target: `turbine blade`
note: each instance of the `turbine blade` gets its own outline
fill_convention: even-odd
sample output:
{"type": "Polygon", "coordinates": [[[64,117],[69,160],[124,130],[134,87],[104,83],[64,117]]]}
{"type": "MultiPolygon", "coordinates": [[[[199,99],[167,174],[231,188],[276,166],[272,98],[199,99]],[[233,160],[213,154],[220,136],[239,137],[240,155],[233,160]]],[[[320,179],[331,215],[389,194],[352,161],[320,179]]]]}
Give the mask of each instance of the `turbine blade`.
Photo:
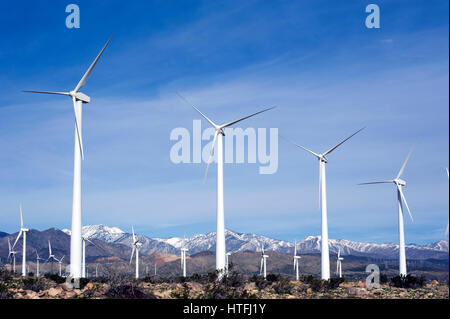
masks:
{"type": "Polygon", "coordinates": [[[133,244],[132,253],[130,259],[130,264],[131,264],[134,254],[136,248],[133,244]]]}
{"type": "Polygon", "coordinates": [[[449,178],[450,178],[449,171],[449,169],[447,167],[446,169],[448,177],[449,178]]]}
{"type": "Polygon", "coordinates": [[[380,181],[370,182],[360,183],[356,185],[361,185],[376,184],[388,183],[392,183],[395,181],[391,180],[386,180],[384,181],[380,181]]]}
{"type": "Polygon", "coordinates": [[[227,123],[220,126],[220,128],[224,128],[232,125],[249,118],[259,114],[270,110],[275,108],[276,107],[272,107],[265,109],[255,113],[249,115],[234,121],[230,122],[227,123]]]}
{"type": "Polygon", "coordinates": [[[401,196],[402,200],[404,203],[408,211],[410,217],[413,222],[414,222],[413,218],[407,203],[406,199],[404,195],[401,187],[397,185],[397,187],[401,196]]]}
{"type": "Polygon", "coordinates": [[[136,239],[134,231],[134,226],[132,226],[132,236],[133,244],[134,244],[136,240],[135,237],[136,239]]]}
{"type": "Polygon", "coordinates": [[[448,222],[445,233],[445,235],[448,235],[449,233],[449,222],[448,222]]]}
{"type": "Polygon", "coordinates": [[[61,95],[65,95],[69,96],[69,93],[67,92],[60,92],[44,91],[40,91],[28,90],[24,90],[21,92],[29,93],[33,93],[46,94],[61,95]]]}
{"type": "Polygon", "coordinates": [[[262,274],[263,266],[263,258],[261,258],[260,269],[260,274],[262,274]]]}
{"type": "Polygon", "coordinates": [[[355,135],[363,130],[366,127],[364,127],[362,128],[351,135],[333,147],[321,155],[325,156],[330,153],[341,145],[355,135]]]}
{"type": "Polygon", "coordinates": [[[209,166],[211,163],[212,158],[215,146],[216,141],[218,134],[219,134],[217,130],[216,130],[211,148],[210,156],[208,160],[207,167],[205,173],[204,179],[203,182],[206,182],[209,166]]]}
{"type": "Polygon", "coordinates": [[[400,178],[401,174],[402,175],[408,161],[412,153],[413,149],[413,147],[408,154],[398,174],[396,178],[396,179],[400,178]]]}
{"type": "Polygon", "coordinates": [[[192,104],[185,98],[180,94],[177,91],[177,95],[182,99],[189,105],[193,108],[203,117],[214,127],[217,128],[218,126],[211,120],[205,115],[197,108],[192,104]]]}
{"type": "Polygon", "coordinates": [[[75,88],[74,91],[77,92],[84,86],[90,74],[101,56],[109,43],[111,41],[112,37],[111,37],[104,46],[93,62],[83,76],[75,88]]]}
{"type": "Polygon", "coordinates": [[[20,224],[22,229],[23,227],[23,217],[22,210],[22,206],[20,203],[19,207],[20,213],[20,224]]]}
{"type": "Polygon", "coordinates": [[[74,97],[72,97],[73,101],[74,112],[75,118],[76,130],[80,149],[81,157],[84,161],[84,155],[83,146],[82,135],[80,129],[80,120],[78,116],[78,114],[76,110],[76,98],[74,97]]]}
{"type": "Polygon", "coordinates": [[[23,232],[22,233],[22,229],[21,229],[12,247],[13,250],[15,246],[23,232]]]}
{"type": "Polygon", "coordinates": [[[294,145],[310,153],[318,158],[320,158],[320,155],[319,154],[312,151],[292,141],[288,139],[283,136],[279,136],[281,137],[285,140],[294,145]]]}
{"type": "Polygon", "coordinates": [[[50,241],[51,240],[48,241],[49,247],[49,256],[53,255],[52,254],[51,246],[50,241]]]}

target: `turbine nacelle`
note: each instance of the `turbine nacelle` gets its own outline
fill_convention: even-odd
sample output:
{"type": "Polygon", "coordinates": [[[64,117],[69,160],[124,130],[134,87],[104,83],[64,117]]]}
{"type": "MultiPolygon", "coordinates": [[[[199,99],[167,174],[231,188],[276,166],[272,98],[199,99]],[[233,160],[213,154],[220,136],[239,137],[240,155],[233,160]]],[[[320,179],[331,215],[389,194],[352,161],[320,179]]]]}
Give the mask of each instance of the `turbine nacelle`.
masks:
{"type": "Polygon", "coordinates": [[[319,154],[318,158],[320,162],[322,162],[327,163],[328,161],[328,159],[324,156],[325,155],[319,154]]]}
{"type": "Polygon", "coordinates": [[[403,180],[398,178],[399,179],[394,180],[394,183],[400,186],[406,186],[406,181],[403,180]]]}
{"type": "Polygon", "coordinates": [[[83,102],[84,103],[90,103],[90,97],[83,93],[82,92],[70,91],[69,94],[70,96],[75,98],[75,99],[83,102]]]}

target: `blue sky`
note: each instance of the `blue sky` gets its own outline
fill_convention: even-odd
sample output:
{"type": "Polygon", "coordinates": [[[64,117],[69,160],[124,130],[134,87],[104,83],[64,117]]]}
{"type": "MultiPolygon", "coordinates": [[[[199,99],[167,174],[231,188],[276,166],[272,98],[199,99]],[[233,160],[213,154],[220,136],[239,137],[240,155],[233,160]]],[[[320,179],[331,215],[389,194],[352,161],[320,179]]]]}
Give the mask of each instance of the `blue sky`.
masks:
{"type": "MultiPolygon", "coordinates": [[[[27,227],[44,230],[50,227],[69,228],[71,219],[74,123],[71,102],[63,97],[30,95],[20,92],[25,89],[66,91],[73,89],[106,40],[114,33],[112,41],[83,89],[93,100],[83,109],[83,140],[86,148],[83,166],[83,223],[117,226],[129,232],[132,224],[139,233],[154,237],[180,236],[215,231],[216,168],[213,164],[207,183],[202,183],[205,164],[174,164],[169,160],[171,130],[177,127],[192,129],[192,121],[200,117],[175,95],[178,90],[216,122],[226,122],[268,106],[277,105],[276,109],[242,123],[241,128],[279,128],[279,133],[317,152],[322,152],[362,126],[367,128],[330,155],[327,167],[329,238],[377,242],[398,242],[395,185],[356,186],[359,182],[394,178],[410,148],[416,146],[403,176],[407,183],[405,194],[414,217],[414,224],[405,217],[406,242],[423,243],[445,239],[444,232],[448,219],[448,180],[444,168],[448,166],[449,122],[448,1],[138,1],[110,1],[77,1],[81,12],[81,29],[67,29],[65,7],[70,1],[19,1],[2,3],[0,20],[0,231],[15,232],[18,227],[18,204],[22,203],[27,227]],[[379,4],[381,12],[381,29],[365,28],[365,7],[370,3],[379,4]]],[[[258,164],[225,164],[225,226],[239,232],[251,232],[291,241],[320,233],[320,214],[317,203],[318,164],[310,155],[280,139],[278,173],[271,175],[258,175],[258,164]]]]}

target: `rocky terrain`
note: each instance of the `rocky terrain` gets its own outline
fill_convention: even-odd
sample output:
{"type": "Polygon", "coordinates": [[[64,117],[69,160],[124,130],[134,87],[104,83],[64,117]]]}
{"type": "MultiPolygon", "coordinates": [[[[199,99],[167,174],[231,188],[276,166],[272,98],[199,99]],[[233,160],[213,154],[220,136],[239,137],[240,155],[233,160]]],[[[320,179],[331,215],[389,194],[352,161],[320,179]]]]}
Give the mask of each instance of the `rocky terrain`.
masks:
{"type": "Polygon", "coordinates": [[[334,282],[328,283],[317,280],[307,279],[299,282],[272,275],[265,280],[259,277],[254,277],[245,279],[235,274],[231,275],[226,279],[219,281],[213,276],[199,276],[187,278],[185,282],[182,278],[167,278],[163,280],[150,277],[139,280],[115,278],[88,280],[82,282],[80,289],[69,289],[64,282],[64,278],[58,277],[42,277],[38,278],[28,277],[23,278],[11,276],[3,271],[0,280],[0,299],[109,299],[113,298],[130,299],[217,299],[225,298],[246,299],[371,299],[449,299],[448,285],[433,281],[421,287],[415,288],[397,288],[388,283],[382,284],[379,289],[367,288],[363,282],[334,282]]]}

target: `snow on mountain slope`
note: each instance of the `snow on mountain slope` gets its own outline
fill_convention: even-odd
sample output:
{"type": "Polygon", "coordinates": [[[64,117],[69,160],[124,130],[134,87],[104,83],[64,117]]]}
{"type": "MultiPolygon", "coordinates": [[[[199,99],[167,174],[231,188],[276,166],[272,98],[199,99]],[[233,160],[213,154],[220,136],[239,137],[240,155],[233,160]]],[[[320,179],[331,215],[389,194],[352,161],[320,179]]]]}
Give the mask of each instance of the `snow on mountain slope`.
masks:
{"type": "MultiPolygon", "coordinates": [[[[252,251],[260,251],[263,244],[266,251],[275,251],[281,253],[292,254],[294,249],[294,243],[274,239],[254,234],[245,234],[226,230],[226,244],[227,252],[252,251]]],[[[398,258],[398,245],[394,244],[380,244],[368,243],[345,240],[329,239],[329,249],[331,254],[336,254],[340,248],[342,255],[346,255],[363,256],[377,258],[398,258]]],[[[131,247],[131,234],[127,233],[116,227],[110,227],[102,225],[83,226],[83,236],[99,239],[114,244],[120,243],[131,247]]],[[[183,239],[179,237],[165,238],[151,238],[141,235],[137,235],[142,244],[141,251],[144,254],[150,254],[156,252],[174,254],[179,254],[183,239]]],[[[423,246],[410,244],[406,246],[406,253],[408,258],[416,259],[437,258],[448,258],[449,247],[447,241],[441,241],[423,246]]],[[[198,234],[192,237],[185,239],[185,245],[189,250],[188,254],[194,254],[203,251],[215,251],[215,243],[216,241],[215,232],[204,234],[198,234]]],[[[320,253],[321,236],[309,236],[296,243],[299,254],[320,253]]],[[[64,230],[69,235],[70,231],[64,230]]]]}

